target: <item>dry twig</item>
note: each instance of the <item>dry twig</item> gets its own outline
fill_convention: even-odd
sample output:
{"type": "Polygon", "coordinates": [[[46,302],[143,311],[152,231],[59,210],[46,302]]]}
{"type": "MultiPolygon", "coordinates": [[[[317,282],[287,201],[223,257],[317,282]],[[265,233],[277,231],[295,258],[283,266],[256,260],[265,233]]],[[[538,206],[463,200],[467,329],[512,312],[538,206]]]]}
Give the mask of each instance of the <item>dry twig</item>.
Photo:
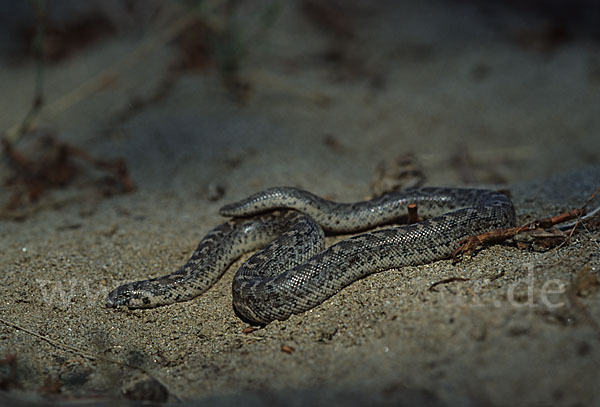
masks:
{"type": "Polygon", "coordinates": [[[470,280],[468,278],[460,277],[451,277],[438,281],[437,281],[430,285],[429,289],[428,290],[432,292],[434,292],[438,290],[434,287],[436,287],[439,285],[458,281],[462,282],[470,280]]]}
{"type": "Polygon", "coordinates": [[[56,341],[44,335],[42,335],[31,330],[4,319],[0,317],[0,322],[7,326],[19,331],[23,332],[38,339],[46,342],[52,346],[61,350],[76,354],[89,360],[105,362],[137,370],[145,374],[165,387],[174,398],[178,401],[182,401],[181,397],[171,391],[168,386],[149,371],[143,367],[105,357],[97,355],[82,349],[56,341]]]}
{"type": "Polygon", "coordinates": [[[408,224],[418,223],[419,219],[418,210],[418,206],[414,203],[410,203],[412,204],[407,205],[408,217],[408,224]]]}
{"type": "Polygon", "coordinates": [[[496,243],[509,239],[524,231],[529,231],[541,228],[548,228],[560,223],[573,219],[577,219],[586,214],[586,207],[578,209],[574,209],[552,217],[533,221],[521,226],[512,228],[495,230],[478,235],[469,237],[460,242],[459,247],[452,253],[452,258],[455,259],[460,255],[466,254],[469,255],[479,246],[487,244],[496,243]]]}

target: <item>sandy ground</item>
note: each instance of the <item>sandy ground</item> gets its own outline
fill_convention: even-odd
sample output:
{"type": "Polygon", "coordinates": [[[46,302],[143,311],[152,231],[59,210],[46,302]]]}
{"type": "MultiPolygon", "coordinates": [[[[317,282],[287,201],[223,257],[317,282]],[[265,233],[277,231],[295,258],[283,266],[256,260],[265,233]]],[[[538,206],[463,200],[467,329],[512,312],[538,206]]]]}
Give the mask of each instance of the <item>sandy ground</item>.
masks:
{"type": "MultiPolygon", "coordinates": [[[[335,200],[354,201],[370,196],[370,185],[379,164],[409,152],[420,160],[429,185],[485,185],[510,189],[521,223],[581,206],[600,183],[600,75],[600,44],[585,32],[573,31],[570,40],[543,51],[514,40],[517,34],[545,26],[547,18],[496,6],[483,7],[469,2],[441,3],[432,0],[413,5],[389,1],[374,6],[352,5],[347,14],[355,36],[345,45],[350,63],[342,66],[321,57],[337,40],[311,25],[292,2],[280,9],[274,24],[249,49],[240,73],[253,87],[245,104],[239,104],[221,84],[216,68],[180,78],[166,97],[115,125],[114,116],[133,96],[151,90],[173,50],[159,45],[130,69],[122,71],[116,84],[62,109],[52,109],[64,94],[138,47],[145,39],[128,31],[47,69],[47,109],[41,123],[59,129],[59,137],[98,155],[125,158],[138,188],[135,193],[99,200],[90,187],[87,173],[77,185],[45,195],[39,210],[18,221],[7,216],[0,221],[1,285],[0,359],[14,354],[16,362],[0,364],[3,402],[52,400],[104,403],[145,382],[149,389],[137,392],[209,405],[245,403],[249,405],[364,405],[598,405],[597,372],[600,365],[599,223],[576,232],[565,246],[544,253],[504,244],[492,246],[455,265],[450,261],[383,272],[357,282],[313,310],[249,333],[232,311],[230,285],[238,261],[215,287],[193,301],[150,310],[117,311],[104,308],[105,294],[120,283],[165,274],[184,262],[204,234],[224,220],[217,214],[219,206],[275,184],[298,186],[335,200]],[[461,278],[430,290],[431,284],[454,277],[461,278]],[[223,187],[223,197],[209,192],[223,187]]],[[[0,103],[2,129],[13,127],[28,109],[34,65],[6,65],[0,72],[4,95],[0,103]]],[[[0,197],[6,203],[12,190],[3,187],[0,197]]],[[[0,176],[10,173],[4,161],[0,176]]]]}

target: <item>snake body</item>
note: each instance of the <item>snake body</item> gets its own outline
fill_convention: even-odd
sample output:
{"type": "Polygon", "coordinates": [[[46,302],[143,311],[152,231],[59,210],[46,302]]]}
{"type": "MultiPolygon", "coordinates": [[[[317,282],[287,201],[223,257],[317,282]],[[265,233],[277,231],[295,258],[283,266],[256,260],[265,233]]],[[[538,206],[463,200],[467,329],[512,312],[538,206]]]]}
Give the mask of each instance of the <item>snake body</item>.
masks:
{"type": "Polygon", "coordinates": [[[192,299],[208,290],[234,261],[245,252],[262,248],[245,262],[235,275],[232,288],[234,309],[238,316],[251,323],[266,324],[274,320],[283,320],[313,308],[356,280],[373,273],[403,266],[421,264],[449,257],[462,239],[496,229],[513,226],[515,222],[514,208],[509,198],[498,192],[483,189],[425,188],[389,193],[371,200],[354,203],[340,203],[329,201],[303,190],[289,187],[276,187],[260,192],[241,201],[224,206],[219,213],[233,218],[214,229],[203,238],[187,263],[175,272],[165,276],[126,284],[118,287],[109,294],[106,302],[108,307],[148,308],[192,299]],[[324,249],[324,232],[332,234],[354,232],[397,221],[406,215],[406,206],[412,203],[418,205],[419,215],[428,218],[422,222],[366,232],[324,249]]]}

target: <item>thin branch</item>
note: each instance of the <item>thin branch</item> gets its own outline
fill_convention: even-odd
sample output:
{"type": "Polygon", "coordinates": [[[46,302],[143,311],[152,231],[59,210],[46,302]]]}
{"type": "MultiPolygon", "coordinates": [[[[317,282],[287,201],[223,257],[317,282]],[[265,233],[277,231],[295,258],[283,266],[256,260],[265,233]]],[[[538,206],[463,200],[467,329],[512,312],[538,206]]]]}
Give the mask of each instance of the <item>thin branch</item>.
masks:
{"type": "Polygon", "coordinates": [[[44,103],[43,89],[44,85],[44,56],[45,38],[44,34],[45,28],[45,1],[41,0],[37,0],[33,2],[35,14],[35,24],[36,30],[33,42],[33,46],[35,62],[35,84],[34,95],[31,107],[21,122],[13,127],[12,141],[15,142],[33,126],[44,103]]]}
{"type": "MultiPolygon", "coordinates": [[[[112,84],[121,74],[144,60],[145,56],[152,52],[157,47],[171,40],[179,33],[195,21],[196,17],[196,13],[188,13],[172,23],[168,27],[144,41],[137,48],[70,91],[66,93],[51,103],[47,104],[44,111],[47,117],[53,117],[66,110],[88,97],[112,84]]],[[[9,141],[13,142],[17,140],[23,124],[20,123],[13,126],[6,131],[6,137],[9,141]]],[[[27,128],[33,127],[37,124],[38,116],[28,118],[27,128]]]]}
{"type": "Polygon", "coordinates": [[[533,230],[539,228],[548,228],[560,223],[573,219],[577,219],[586,214],[585,207],[578,209],[574,209],[552,217],[536,220],[520,226],[512,228],[495,230],[475,236],[471,236],[461,241],[459,247],[452,253],[452,258],[456,259],[459,255],[472,253],[476,247],[481,245],[500,242],[513,237],[519,233],[524,231],[533,230]]]}
{"type": "Polygon", "coordinates": [[[430,285],[431,286],[427,289],[432,292],[436,292],[437,291],[435,287],[439,286],[437,285],[445,284],[458,281],[460,282],[469,281],[470,279],[462,277],[451,277],[438,281],[437,281],[430,285]]]}
{"type": "Polygon", "coordinates": [[[181,402],[182,398],[178,395],[172,392],[164,382],[143,367],[105,357],[97,355],[79,348],[56,341],[44,335],[43,335],[4,319],[0,317],[0,321],[7,326],[32,336],[46,342],[52,346],[65,351],[73,353],[90,360],[95,361],[100,361],[115,364],[120,366],[138,370],[145,374],[165,387],[167,390],[176,400],[181,402]]]}

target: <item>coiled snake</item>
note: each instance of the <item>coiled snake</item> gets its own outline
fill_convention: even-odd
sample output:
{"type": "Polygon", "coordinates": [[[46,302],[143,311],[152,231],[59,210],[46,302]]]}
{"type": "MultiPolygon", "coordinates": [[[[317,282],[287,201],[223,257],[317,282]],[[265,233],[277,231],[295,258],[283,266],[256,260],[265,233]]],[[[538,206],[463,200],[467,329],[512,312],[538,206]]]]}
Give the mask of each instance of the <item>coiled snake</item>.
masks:
{"type": "Polygon", "coordinates": [[[147,308],[189,300],[204,293],[220,278],[233,261],[244,253],[265,246],[242,265],[235,275],[232,287],[234,308],[238,316],[251,323],[266,324],[274,320],[283,320],[313,308],[356,280],[373,273],[403,266],[421,264],[449,257],[462,239],[496,229],[513,226],[515,221],[514,208],[509,198],[498,192],[483,189],[425,188],[389,193],[371,200],[355,203],[337,203],[323,199],[306,191],[289,187],[276,187],[261,192],[239,202],[224,206],[219,213],[233,218],[209,232],[202,240],[187,263],[178,270],[162,277],[129,283],[118,287],[109,294],[106,301],[107,307],[147,308]],[[343,233],[361,231],[401,219],[410,203],[418,204],[419,215],[429,218],[421,222],[363,233],[324,249],[324,233],[343,233]]]}

